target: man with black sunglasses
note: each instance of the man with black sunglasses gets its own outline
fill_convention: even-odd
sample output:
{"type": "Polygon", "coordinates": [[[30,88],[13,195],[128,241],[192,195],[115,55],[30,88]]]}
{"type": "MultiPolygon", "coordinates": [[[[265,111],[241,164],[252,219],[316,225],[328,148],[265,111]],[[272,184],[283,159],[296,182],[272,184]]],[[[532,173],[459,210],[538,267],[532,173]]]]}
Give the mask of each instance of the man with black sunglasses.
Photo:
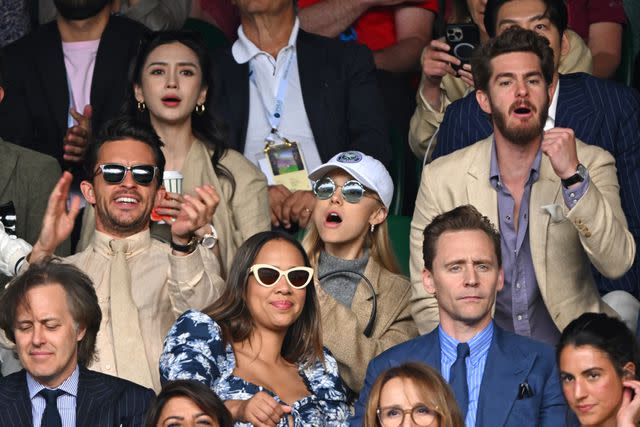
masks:
{"type": "MultiPolygon", "coordinates": [[[[207,185],[195,188],[195,194],[185,195],[179,214],[171,225],[171,246],[152,239],[149,232],[150,214],[157,197],[163,197],[165,191],[161,184],[165,161],[160,148],[162,143],[151,127],[125,119],[115,119],[107,124],[88,150],[85,167],[88,179],[81,182],[82,192],[88,203],[95,209],[96,229],[91,243],[85,250],[65,259],[89,275],[95,284],[101,308],[104,314],[97,340],[98,360],[91,365],[91,369],[124,378],[159,391],[160,387],[158,364],[164,337],[178,315],[190,308],[202,309],[216,298],[223,284],[220,264],[215,252],[198,244],[198,238],[210,230],[210,221],[219,199],[215,189],[207,185]]],[[[28,260],[33,262],[51,254],[56,247],[70,233],[79,210],[79,200],[75,199],[67,206],[67,199],[72,176],[66,171],[51,194],[40,235],[28,260]]]]}

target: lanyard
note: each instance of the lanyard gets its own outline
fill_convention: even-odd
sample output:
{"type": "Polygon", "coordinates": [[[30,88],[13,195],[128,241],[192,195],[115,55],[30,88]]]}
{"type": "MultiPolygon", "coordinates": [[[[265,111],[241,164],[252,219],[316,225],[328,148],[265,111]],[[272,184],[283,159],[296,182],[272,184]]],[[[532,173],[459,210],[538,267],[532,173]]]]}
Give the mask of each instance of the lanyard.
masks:
{"type": "Polygon", "coordinates": [[[271,127],[271,130],[266,139],[270,144],[276,142],[275,136],[278,136],[278,129],[280,125],[282,117],[284,105],[284,101],[288,87],[288,81],[292,63],[295,57],[295,50],[292,48],[283,72],[278,83],[278,88],[274,102],[273,108],[269,109],[258,85],[255,75],[255,71],[251,63],[249,75],[250,80],[256,87],[259,97],[262,101],[267,120],[271,127]]]}

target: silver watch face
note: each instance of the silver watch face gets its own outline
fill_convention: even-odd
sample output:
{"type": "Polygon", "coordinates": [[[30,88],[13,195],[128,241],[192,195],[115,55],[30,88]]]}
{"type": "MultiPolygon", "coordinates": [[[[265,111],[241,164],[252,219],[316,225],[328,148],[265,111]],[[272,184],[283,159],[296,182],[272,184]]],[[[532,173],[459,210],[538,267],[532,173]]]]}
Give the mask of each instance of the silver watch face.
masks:
{"type": "Polygon", "coordinates": [[[577,167],[577,171],[576,172],[582,179],[583,182],[586,179],[587,175],[587,170],[585,166],[583,164],[579,163],[577,167]]]}
{"type": "Polygon", "coordinates": [[[208,249],[211,249],[216,245],[217,241],[217,237],[211,234],[207,234],[205,235],[204,235],[201,242],[202,246],[203,246],[208,249]]]}

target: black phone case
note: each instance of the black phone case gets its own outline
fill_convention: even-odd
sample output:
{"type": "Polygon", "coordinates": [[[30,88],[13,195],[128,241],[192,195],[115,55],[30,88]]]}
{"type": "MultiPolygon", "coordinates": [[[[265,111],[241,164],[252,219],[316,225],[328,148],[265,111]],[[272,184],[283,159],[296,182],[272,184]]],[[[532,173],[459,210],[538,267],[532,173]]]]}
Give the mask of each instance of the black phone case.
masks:
{"type": "Polygon", "coordinates": [[[459,66],[452,64],[452,66],[457,71],[462,65],[470,62],[474,50],[480,43],[480,37],[477,25],[470,23],[463,23],[459,24],[447,24],[445,28],[445,34],[446,40],[451,49],[449,53],[458,58],[463,63],[459,66]]]}

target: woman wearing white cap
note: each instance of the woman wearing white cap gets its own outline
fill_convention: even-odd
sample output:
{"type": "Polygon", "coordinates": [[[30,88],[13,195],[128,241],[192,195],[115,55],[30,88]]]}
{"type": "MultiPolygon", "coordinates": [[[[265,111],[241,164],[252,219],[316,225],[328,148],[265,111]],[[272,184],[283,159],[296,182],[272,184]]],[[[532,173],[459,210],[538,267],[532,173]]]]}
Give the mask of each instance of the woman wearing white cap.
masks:
{"type": "Polygon", "coordinates": [[[393,182],[385,167],[377,160],[358,151],[348,151],[336,155],[330,161],[314,170],[309,177],[314,183],[313,187],[316,203],[303,244],[308,253],[319,280],[316,285],[320,302],[324,345],[332,352],[338,362],[340,374],[346,384],[356,393],[361,389],[369,360],[388,348],[416,336],[417,330],[410,313],[409,302],[411,291],[410,281],[401,275],[390,245],[386,219],[393,194],[393,182]]]}

